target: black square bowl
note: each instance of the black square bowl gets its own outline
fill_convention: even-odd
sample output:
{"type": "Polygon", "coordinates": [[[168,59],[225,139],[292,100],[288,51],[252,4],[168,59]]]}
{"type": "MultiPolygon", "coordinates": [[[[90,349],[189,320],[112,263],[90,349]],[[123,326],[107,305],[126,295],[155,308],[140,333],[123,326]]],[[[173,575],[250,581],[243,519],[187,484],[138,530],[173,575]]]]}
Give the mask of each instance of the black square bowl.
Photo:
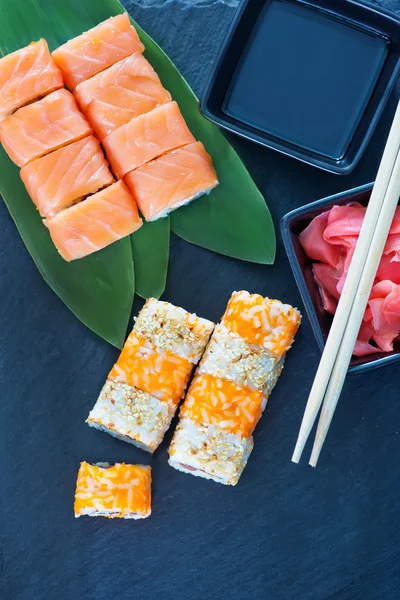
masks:
{"type": "Polygon", "coordinates": [[[352,0],[243,0],[237,11],[228,34],[215,63],[200,100],[200,109],[204,116],[229,131],[307,163],[331,172],[344,175],[352,171],[366,147],[400,71],[400,19],[396,15],[370,5],[364,5],[352,0]],[[371,59],[370,67],[374,72],[360,97],[350,99],[345,95],[361,89],[346,70],[349,55],[354,61],[353,72],[358,73],[366,62],[365,53],[374,42],[365,42],[367,47],[350,46],[346,55],[344,30],[359,31],[360,36],[370,36],[382,50],[382,54],[371,59]],[[338,37],[329,43],[345,52],[338,63],[335,51],[324,46],[325,58],[333,61],[331,69],[326,67],[318,53],[325,39],[325,26],[338,37]],[[243,108],[239,101],[240,110],[227,110],[232,92],[243,70],[245,81],[242,87],[242,100],[251,103],[243,108]],[[265,31],[260,29],[265,16],[275,19],[278,8],[281,12],[289,9],[289,22],[281,15],[281,23],[287,25],[281,42],[281,28],[273,21],[265,31]],[[330,116],[344,106],[338,97],[347,98],[343,117],[345,126],[341,129],[330,116]],[[314,18],[317,24],[313,34],[314,46],[306,48],[309,38],[307,27],[314,18]],[[258,52],[258,67],[246,62],[248,52],[258,52]],[[278,103],[271,94],[276,84],[280,90],[277,97],[285,100],[278,103]],[[286,68],[274,63],[277,52],[286,68]],[[323,146],[328,139],[332,152],[323,151],[323,146]],[[268,57],[270,66],[267,77],[264,66],[268,57]],[[301,9],[307,11],[306,18],[299,18],[301,9]],[[300,75],[298,64],[304,65],[305,72],[300,75]],[[276,127],[276,114],[280,114],[280,126],[276,127]],[[338,88],[344,91],[344,95],[335,97],[338,88]],[[271,98],[269,107],[265,107],[264,98],[271,98]],[[306,81],[313,83],[314,91],[310,91],[306,81]],[[260,125],[260,118],[268,121],[269,125],[260,125]],[[313,61],[305,60],[304,56],[313,56],[313,61]],[[318,142],[313,147],[310,136],[318,142]]]}
{"type": "MultiPolygon", "coordinates": [[[[368,204],[373,184],[367,184],[348,191],[331,196],[291,211],[284,216],[281,223],[281,227],[285,249],[311,325],[321,351],[323,350],[329,331],[333,317],[324,310],[318,289],[312,273],[312,262],[305,254],[298,238],[299,234],[307,227],[314,217],[328,210],[334,205],[342,205],[351,202],[357,202],[365,206],[368,204]]],[[[395,342],[393,353],[381,353],[363,357],[357,357],[353,356],[349,368],[349,372],[360,372],[376,368],[400,359],[400,344],[395,342]]]]}

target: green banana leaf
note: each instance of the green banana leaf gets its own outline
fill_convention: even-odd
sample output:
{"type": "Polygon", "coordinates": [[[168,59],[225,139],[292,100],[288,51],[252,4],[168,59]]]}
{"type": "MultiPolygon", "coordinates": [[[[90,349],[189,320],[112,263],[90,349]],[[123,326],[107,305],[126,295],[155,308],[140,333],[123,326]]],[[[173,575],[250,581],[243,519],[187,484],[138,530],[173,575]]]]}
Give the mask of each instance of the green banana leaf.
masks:
{"type": "MultiPolygon", "coordinates": [[[[20,178],[18,169],[0,147],[0,192],[26,246],[44,279],[59,297],[84,324],[112,345],[122,348],[131,312],[134,294],[134,275],[131,246],[129,238],[120,241],[89,257],[68,263],[61,258],[52,243],[48,232],[27,193],[20,178]]],[[[0,0],[0,52],[6,54],[44,36],[52,49],[101,20],[96,3],[33,0],[0,0]],[[94,10],[88,10],[91,3],[94,10]]],[[[110,9],[106,10],[102,17],[107,18],[110,9]]]]}
{"type": "MultiPolygon", "coordinates": [[[[161,295],[165,286],[168,262],[170,220],[165,219],[153,224],[147,224],[131,237],[132,247],[127,238],[87,258],[69,264],[61,259],[52,244],[49,236],[20,181],[18,170],[0,150],[0,192],[17,226],[23,240],[45,280],[79,319],[100,336],[121,348],[129,319],[134,292],[133,251],[138,294],[144,297],[161,295]]],[[[203,142],[212,156],[221,184],[206,197],[176,211],[171,218],[173,231],[185,240],[236,258],[267,264],[273,262],[275,253],[275,234],[269,211],[263,199],[238,156],[219,130],[200,115],[196,97],[174,65],[152,39],[135,23],[146,49],[145,54],[160,76],[163,83],[177,101],[194,135],[203,142]]],[[[124,11],[118,0],[0,0],[0,53],[6,54],[44,36],[52,49],[111,16],[124,11]]]]}
{"type": "MultiPolygon", "coordinates": [[[[199,112],[197,98],[186,81],[169,58],[153,40],[133,21],[145,47],[145,55],[158,73],[164,86],[170,91],[173,98],[177,101],[190,129],[196,138],[202,141],[212,158],[221,184],[208,195],[171,213],[171,227],[173,232],[187,241],[225,255],[240,259],[263,264],[272,264],[275,258],[276,240],[272,219],[265,201],[236,152],[216,126],[205,119],[199,112]]],[[[116,0],[107,0],[108,4],[118,5],[116,0]]]]}
{"type": "Polygon", "coordinates": [[[169,218],[157,220],[153,222],[145,222],[137,232],[131,236],[133,257],[134,255],[135,275],[136,293],[141,297],[145,299],[151,297],[160,298],[165,288],[168,267],[170,236],[170,231],[169,218]]]}

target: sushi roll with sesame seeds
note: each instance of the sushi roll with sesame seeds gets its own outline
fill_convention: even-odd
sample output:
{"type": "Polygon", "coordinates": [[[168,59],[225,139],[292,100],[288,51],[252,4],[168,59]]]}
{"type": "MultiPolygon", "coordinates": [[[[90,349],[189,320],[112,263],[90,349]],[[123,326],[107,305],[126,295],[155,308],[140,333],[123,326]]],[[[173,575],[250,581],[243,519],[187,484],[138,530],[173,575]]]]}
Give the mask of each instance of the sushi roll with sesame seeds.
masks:
{"type": "Polygon", "coordinates": [[[185,417],[180,420],[169,449],[169,464],[178,470],[200,477],[213,480],[228,485],[235,485],[238,481],[253,447],[253,440],[252,436],[245,438],[233,434],[213,425],[204,425],[185,417]]]}
{"type": "Polygon", "coordinates": [[[266,400],[268,398],[283,368],[284,358],[277,359],[269,355],[263,347],[253,344],[249,344],[238,334],[231,331],[222,324],[217,324],[197,371],[199,375],[209,375],[219,378],[225,379],[234,383],[238,386],[247,387],[254,391],[262,391],[266,400]]]}
{"type": "Polygon", "coordinates": [[[154,452],[161,442],[181,400],[184,396],[188,382],[194,367],[200,360],[214,327],[214,323],[165,302],[149,299],[136,319],[135,324],[116,363],[112,369],[97,401],[87,420],[88,424],[150,452],[154,452]]]}
{"type": "Polygon", "coordinates": [[[232,485],[236,485],[253,446],[252,434],[264,410],[270,394],[282,371],[285,355],[292,344],[300,322],[300,313],[294,308],[278,301],[245,292],[233,292],[220,325],[216,326],[180,411],[180,423],[171,443],[169,463],[176,469],[232,485]],[[194,437],[188,444],[189,431],[193,433],[194,437]],[[199,443],[202,449],[199,455],[199,443]],[[217,438],[221,443],[214,443],[217,438]]]}
{"type": "Polygon", "coordinates": [[[139,519],[147,518],[151,513],[151,467],[149,466],[120,463],[111,466],[107,463],[100,463],[93,465],[86,462],[82,462],[79,469],[76,488],[74,507],[75,518],[85,515],[92,517],[102,516],[108,518],[139,519]]]}
{"type": "Polygon", "coordinates": [[[147,393],[126,384],[107,380],[94,407],[90,413],[87,422],[90,426],[107,432],[114,437],[129,443],[133,443],[140,448],[152,452],[159,446],[172,418],[173,414],[169,404],[161,401],[147,393]]]}
{"type": "Polygon", "coordinates": [[[239,291],[232,294],[221,322],[230,331],[239,335],[249,344],[253,344],[262,347],[273,358],[280,359],[290,348],[301,321],[300,312],[295,308],[278,300],[263,297],[257,294],[251,294],[246,291],[239,291]]]}

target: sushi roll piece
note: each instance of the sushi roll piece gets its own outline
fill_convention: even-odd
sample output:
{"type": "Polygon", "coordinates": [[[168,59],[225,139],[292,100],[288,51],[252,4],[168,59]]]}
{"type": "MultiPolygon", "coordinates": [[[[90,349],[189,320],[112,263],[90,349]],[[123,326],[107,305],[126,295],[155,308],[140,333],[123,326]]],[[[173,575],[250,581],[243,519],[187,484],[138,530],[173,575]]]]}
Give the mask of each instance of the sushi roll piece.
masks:
{"type": "Polygon", "coordinates": [[[70,143],[77,141],[91,134],[91,127],[79,110],[73,95],[65,89],[60,89],[48,95],[44,98],[18,110],[12,115],[0,122],[0,140],[5,150],[13,162],[21,167],[31,161],[70,143]]]}
{"type": "Polygon", "coordinates": [[[184,396],[188,382],[194,367],[200,360],[215,324],[170,304],[153,299],[149,299],[137,318],[132,332],[128,338],[118,360],[112,369],[100,396],[87,420],[88,424],[138,446],[150,452],[154,451],[161,442],[180,401],[184,396]]]}
{"type": "Polygon", "coordinates": [[[162,85],[158,76],[150,64],[143,55],[137,52],[112,66],[77,86],[74,92],[81,109],[90,123],[97,137],[102,140],[117,128],[129,122],[135,117],[148,112],[161,105],[171,101],[171,95],[162,85]]]}
{"type": "Polygon", "coordinates": [[[151,513],[151,467],[149,466],[120,463],[111,466],[107,463],[100,463],[93,465],[83,461],[79,468],[75,495],[74,510],[76,519],[81,516],[132,519],[141,519],[149,517],[151,513]]]}
{"type": "Polygon", "coordinates": [[[162,401],[138,389],[123,383],[107,380],[94,407],[90,413],[86,422],[91,426],[105,432],[125,442],[134,444],[141,449],[152,453],[159,446],[175,412],[175,405],[162,401]]]}
{"type": "Polygon", "coordinates": [[[181,417],[187,417],[196,422],[207,425],[209,424],[217,426],[221,429],[242,437],[247,437],[251,435],[262,414],[264,397],[262,391],[254,391],[245,386],[239,386],[230,381],[210,375],[196,375],[190,387],[180,413],[181,417]]]}
{"type": "Polygon", "coordinates": [[[161,348],[153,343],[137,336],[135,330],[128,337],[120,356],[110,373],[109,377],[112,381],[116,381],[127,384],[154,396],[160,400],[177,406],[184,395],[193,365],[185,358],[166,349],[161,348]]]}
{"type": "Polygon", "coordinates": [[[266,401],[278,379],[283,367],[284,358],[277,359],[270,356],[261,346],[248,344],[240,335],[231,331],[222,324],[217,324],[197,371],[198,375],[209,375],[227,380],[234,383],[238,386],[247,387],[253,391],[262,391],[266,401]]]}
{"type": "Polygon", "coordinates": [[[202,195],[209,192],[218,185],[218,180],[209,155],[201,142],[196,142],[167,153],[135,170],[128,174],[125,179],[139,206],[141,212],[147,221],[152,221],[166,216],[172,211],[202,195]]]}
{"type": "MultiPolygon", "coordinates": [[[[281,302],[242,291],[233,293],[221,322],[214,331],[180,411],[181,429],[175,434],[170,447],[170,464],[177,469],[210,478],[223,483],[236,484],[242,470],[236,470],[237,478],[222,477],[207,462],[200,464],[196,457],[196,453],[188,450],[187,439],[181,431],[188,427],[185,423],[190,422],[192,429],[202,427],[216,435],[232,441],[231,452],[236,456],[236,449],[242,442],[248,450],[246,460],[252,449],[252,434],[265,408],[269,396],[282,370],[285,354],[292,344],[300,322],[300,314],[298,310],[281,302]]],[[[214,458],[218,465],[225,460],[226,452],[214,452],[214,458]]]]}
{"type": "Polygon", "coordinates": [[[0,59],[0,121],[8,116],[19,108],[64,86],[62,74],[52,58],[45,40],[41,39],[17,51],[7,55],[0,59]]]}
{"type": "Polygon", "coordinates": [[[114,172],[118,178],[122,178],[128,173],[166,152],[196,141],[189,130],[177,104],[173,101],[158,107],[148,113],[139,116],[114,131],[104,139],[103,144],[108,159],[114,172]]]}
{"type": "Polygon", "coordinates": [[[55,62],[61,70],[67,87],[72,90],[81,82],[88,79],[119,61],[136,52],[143,52],[144,48],[135,29],[132,25],[128,15],[124,13],[110,18],[77,37],[70,40],[55,50],[52,55],[55,62]]]}
{"type": "Polygon", "coordinates": [[[31,198],[43,217],[52,216],[61,210],[78,202],[88,195],[96,192],[115,182],[102,152],[98,141],[92,135],[81,140],[68,145],[29,163],[22,168],[20,175],[31,198]]]}
{"type": "Polygon", "coordinates": [[[92,195],[87,199],[48,218],[44,222],[48,229],[53,241],[61,256],[67,261],[75,260],[93,253],[133,233],[141,227],[142,223],[136,204],[127,187],[122,181],[118,181],[103,190],[92,195]]]}
{"type": "Polygon", "coordinates": [[[134,332],[143,340],[153,343],[159,349],[168,351],[179,356],[194,365],[198,364],[203,354],[215,325],[210,321],[171,304],[149,298],[135,320],[134,332]]]}
{"type": "Polygon", "coordinates": [[[177,470],[228,485],[236,485],[245,466],[253,447],[253,440],[252,436],[245,438],[232,434],[212,425],[204,425],[185,417],[180,420],[169,449],[169,464],[177,470]]]}
{"type": "Polygon", "coordinates": [[[272,358],[280,359],[290,348],[301,321],[300,312],[295,308],[279,301],[263,297],[257,294],[250,294],[246,291],[239,291],[232,294],[221,322],[230,331],[239,335],[249,344],[254,344],[263,347],[272,358]]]}

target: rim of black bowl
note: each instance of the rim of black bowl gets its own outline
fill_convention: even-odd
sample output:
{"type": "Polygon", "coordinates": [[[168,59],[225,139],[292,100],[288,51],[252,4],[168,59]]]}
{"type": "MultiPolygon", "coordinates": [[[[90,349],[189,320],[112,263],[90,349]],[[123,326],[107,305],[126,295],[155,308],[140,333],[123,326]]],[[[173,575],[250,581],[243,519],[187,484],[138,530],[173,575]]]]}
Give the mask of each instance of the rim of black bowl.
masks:
{"type": "MultiPolygon", "coordinates": [[[[388,76],[386,87],[378,98],[376,91],[388,60],[390,50],[382,68],[380,76],[359,124],[350,142],[350,146],[355,140],[367,110],[375,103],[376,107],[357,148],[350,159],[347,152],[341,161],[329,161],[318,154],[312,153],[304,148],[284,141],[272,135],[261,132],[254,128],[249,128],[243,123],[225,115],[219,110],[214,110],[211,106],[217,82],[224,70],[224,64],[235,39],[242,18],[249,4],[253,3],[261,6],[256,0],[242,0],[239,5],[234,15],[230,26],[211,69],[200,97],[198,108],[202,115],[210,121],[233,134],[325,171],[340,175],[348,175],[354,170],[365,150],[378,123],[400,73],[400,49],[399,49],[396,62],[388,76]]],[[[381,24],[384,20],[388,26],[392,25],[399,29],[399,35],[392,38],[393,44],[395,39],[398,46],[400,45],[400,19],[399,14],[361,0],[342,0],[342,8],[348,6],[350,11],[359,10],[364,14],[377,19],[381,24]]],[[[322,7],[328,12],[335,12],[335,0],[296,0],[292,0],[318,9],[322,7]],[[324,1],[328,6],[323,6],[324,1]]],[[[382,31],[383,27],[368,27],[379,35],[389,37],[382,31]]],[[[263,4],[271,0],[264,0],[263,4]]],[[[343,17],[351,20],[349,16],[343,17]]]]}
{"type": "MultiPolygon", "coordinates": [[[[366,205],[374,183],[368,183],[346,191],[332,195],[292,210],[281,219],[281,229],[285,250],[311,326],[321,352],[324,348],[327,335],[323,332],[317,311],[323,313],[322,302],[317,309],[316,302],[321,302],[316,283],[312,280],[314,286],[311,293],[302,267],[299,262],[299,251],[308,267],[312,262],[305,255],[298,241],[298,234],[314,217],[335,204],[344,204],[351,201],[358,201],[366,205]],[[296,234],[296,227],[301,227],[296,234]]],[[[348,373],[358,373],[378,368],[396,361],[400,359],[400,345],[399,343],[392,353],[381,353],[363,357],[353,357],[349,367],[348,373]]]]}

